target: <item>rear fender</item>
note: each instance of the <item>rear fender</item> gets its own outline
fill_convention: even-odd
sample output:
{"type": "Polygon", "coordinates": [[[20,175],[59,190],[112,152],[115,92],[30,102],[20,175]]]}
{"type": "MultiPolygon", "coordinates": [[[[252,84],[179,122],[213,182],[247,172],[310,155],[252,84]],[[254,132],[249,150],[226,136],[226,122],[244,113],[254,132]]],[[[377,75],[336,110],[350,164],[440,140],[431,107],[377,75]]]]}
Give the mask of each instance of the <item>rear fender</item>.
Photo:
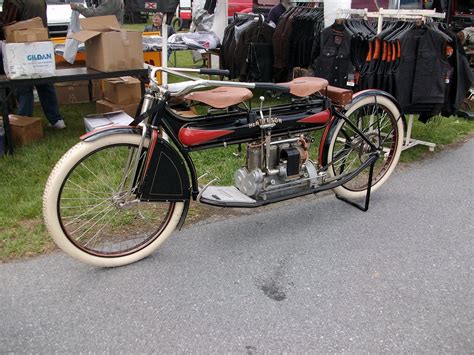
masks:
{"type": "MultiPolygon", "coordinates": [[[[319,151],[319,162],[322,167],[328,164],[327,154],[331,140],[335,130],[339,122],[342,118],[336,114],[328,125],[323,133],[321,140],[319,151]]],[[[405,117],[402,113],[401,107],[395,98],[390,94],[381,90],[373,89],[367,89],[369,90],[360,91],[353,95],[352,102],[344,107],[344,111],[342,113],[346,112],[354,105],[361,100],[367,97],[374,96],[382,96],[392,101],[399,111],[403,122],[405,131],[406,131],[406,121],[405,117]]]]}
{"type": "Polygon", "coordinates": [[[382,96],[387,98],[393,102],[393,103],[397,108],[401,115],[404,127],[404,131],[406,131],[406,119],[401,108],[401,107],[395,97],[388,93],[384,91],[375,89],[367,89],[369,90],[365,90],[355,93],[353,97],[351,104],[350,104],[345,107],[345,111],[349,110],[350,107],[354,104],[366,97],[371,96],[382,96]]]}

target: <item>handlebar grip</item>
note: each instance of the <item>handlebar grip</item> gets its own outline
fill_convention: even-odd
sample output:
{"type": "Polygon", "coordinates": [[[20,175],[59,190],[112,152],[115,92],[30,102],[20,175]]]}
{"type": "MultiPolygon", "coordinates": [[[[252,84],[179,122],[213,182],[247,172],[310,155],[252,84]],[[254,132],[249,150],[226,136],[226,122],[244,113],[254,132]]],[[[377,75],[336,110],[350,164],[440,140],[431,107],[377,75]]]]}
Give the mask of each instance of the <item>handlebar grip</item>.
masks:
{"type": "Polygon", "coordinates": [[[285,86],[273,84],[274,83],[255,83],[255,88],[258,89],[262,89],[274,91],[279,91],[285,93],[290,93],[290,88],[285,86]]]}
{"type": "Polygon", "coordinates": [[[200,69],[199,72],[200,74],[211,75],[228,76],[226,77],[230,76],[230,72],[229,70],[217,69],[210,69],[202,68],[204,69],[200,69]]]}

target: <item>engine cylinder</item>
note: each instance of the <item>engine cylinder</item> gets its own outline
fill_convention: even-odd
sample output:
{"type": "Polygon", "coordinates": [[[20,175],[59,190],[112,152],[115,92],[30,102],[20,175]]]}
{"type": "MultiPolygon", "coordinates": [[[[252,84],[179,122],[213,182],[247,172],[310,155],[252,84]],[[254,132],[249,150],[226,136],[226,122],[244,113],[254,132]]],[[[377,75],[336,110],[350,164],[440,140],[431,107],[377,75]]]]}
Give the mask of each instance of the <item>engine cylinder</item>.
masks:
{"type": "Polygon", "coordinates": [[[247,167],[249,171],[251,171],[261,167],[262,161],[262,146],[259,144],[248,144],[247,147],[247,167]]]}

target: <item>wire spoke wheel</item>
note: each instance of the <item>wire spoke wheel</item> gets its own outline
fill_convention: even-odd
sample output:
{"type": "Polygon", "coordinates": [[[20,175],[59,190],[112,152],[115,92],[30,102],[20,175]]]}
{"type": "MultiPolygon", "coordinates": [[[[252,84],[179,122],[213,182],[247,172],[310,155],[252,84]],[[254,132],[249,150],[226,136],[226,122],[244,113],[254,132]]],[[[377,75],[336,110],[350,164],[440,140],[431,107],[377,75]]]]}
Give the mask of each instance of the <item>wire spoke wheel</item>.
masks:
{"type": "MultiPolygon", "coordinates": [[[[374,166],[372,182],[372,190],[378,188],[388,177],[392,172],[398,161],[401,149],[403,131],[403,127],[399,112],[391,101],[383,97],[369,97],[362,100],[349,109],[346,114],[352,124],[362,132],[377,149],[380,155],[374,166]]],[[[348,175],[358,169],[369,159],[372,149],[370,145],[359,135],[353,127],[345,121],[339,121],[332,137],[327,159],[329,166],[328,171],[330,176],[336,177],[348,175]]],[[[365,194],[368,187],[368,179],[369,169],[367,169],[345,184],[335,189],[337,193],[345,197],[361,197],[365,194]]]]}
{"type": "Polygon", "coordinates": [[[181,214],[183,202],[144,202],[138,198],[140,183],[137,178],[136,165],[138,160],[138,172],[143,167],[147,151],[146,147],[139,153],[138,146],[140,137],[135,135],[123,135],[122,139],[111,138],[105,142],[80,143],[68,153],[70,157],[60,161],[50,177],[45,193],[45,218],[49,230],[58,245],[67,252],[87,262],[104,266],[115,266],[129,263],[137,259],[133,254],[144,254],[141,258],[151,253],[174,229],[181,214]],[[122,260],[95,262],[93,258],[118,259],[122,260]]]}

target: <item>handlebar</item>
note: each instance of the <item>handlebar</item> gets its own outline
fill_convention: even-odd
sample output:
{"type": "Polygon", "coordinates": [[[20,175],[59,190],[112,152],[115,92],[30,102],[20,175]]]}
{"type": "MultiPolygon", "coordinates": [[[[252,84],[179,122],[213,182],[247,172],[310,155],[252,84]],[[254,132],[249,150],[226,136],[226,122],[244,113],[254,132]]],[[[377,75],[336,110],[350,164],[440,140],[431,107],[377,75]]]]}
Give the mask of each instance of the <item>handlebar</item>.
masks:
{"type": "Polygon", "coordinates": [[[171,85],[175,86],[175,84],[171,84],[168,88],[163,88],[159,83],[155,81],[156,73],[160,71],[179,76],[190,80],[191,81],[176,84],[178,87],[170,92],[171,96],[181,96],[197,88],[223,86],[232,87],[238,87],[252,89],[260,89],[286,93],[290,93],[290,89],[289,87],[272,83],[251,83],[228,81],[205,80],[194,76],[185,74],[186,73],[192,73],[209,75],[230,76],[229,70],[215,69],[210,69],[204,68],[200,69],[182,68],[162,68],[149,65],[150,71],[150,80],[155,86],[161,90],[166,89],[164,90],[170,89],[171,85]]]}
{"type": "Polygon", "coordinates": [[[199,69],[199,74],[210,75],[216,75],[229,77],[230,76],[230,72],[229,70],[217,69],[211,69],[201,68],[203,69],[199,69]]]}

